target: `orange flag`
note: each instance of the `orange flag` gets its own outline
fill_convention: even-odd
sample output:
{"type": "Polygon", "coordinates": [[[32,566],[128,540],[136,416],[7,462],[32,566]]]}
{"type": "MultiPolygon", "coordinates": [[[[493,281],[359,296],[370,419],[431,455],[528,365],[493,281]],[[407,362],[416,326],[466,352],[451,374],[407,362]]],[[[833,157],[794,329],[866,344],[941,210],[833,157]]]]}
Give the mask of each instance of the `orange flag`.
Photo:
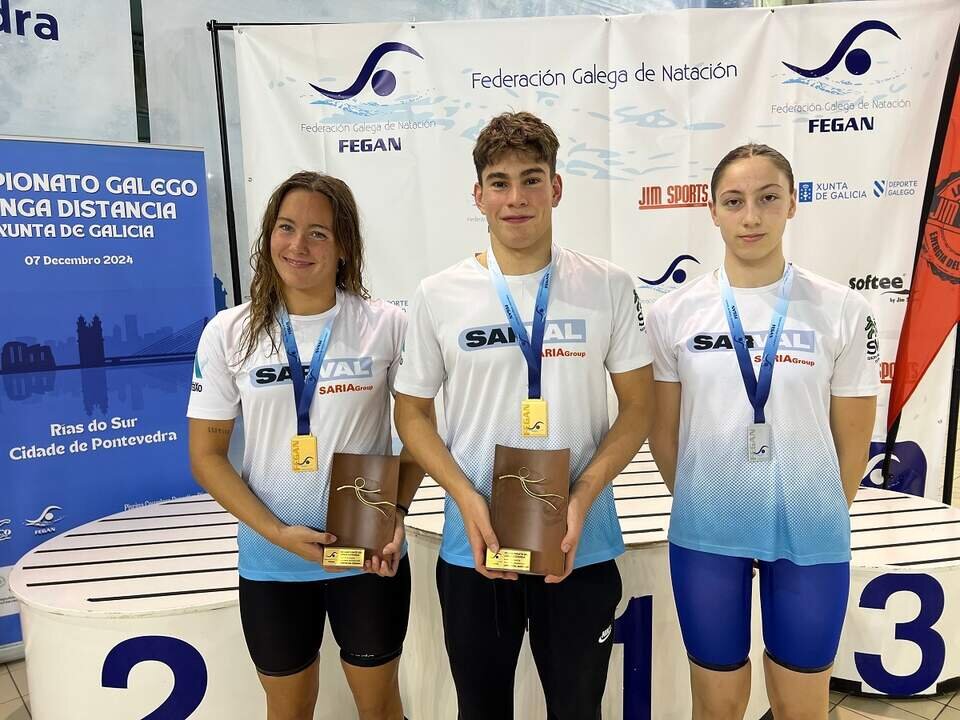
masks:
{"type": "Polygon", "coordinates": [[[888,409],[887,428],[892,431],[887,443],[888,450],[896,436],[895,425],[903,408],[960,317],[960,87],[956,81],[960,69],[960,35],[958,38],[947,78],[940,125],[934,147],[934,162],[937,166],[932,195],[928,184],[922,233],[896,359],[888,409]]]}

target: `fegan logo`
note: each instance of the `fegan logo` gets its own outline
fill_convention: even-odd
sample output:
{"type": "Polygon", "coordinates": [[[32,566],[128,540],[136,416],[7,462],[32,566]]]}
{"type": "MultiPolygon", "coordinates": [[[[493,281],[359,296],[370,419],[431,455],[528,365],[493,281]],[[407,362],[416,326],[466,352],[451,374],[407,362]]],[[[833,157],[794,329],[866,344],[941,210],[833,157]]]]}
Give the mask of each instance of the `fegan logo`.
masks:
{"type": "Polygon", "coordinates": [[[936,188],[924,231],[924,237],[920,256],[926,261],[934,275],[953,284],[960,284],[960,216],[960,172],[952,174],[936,188]]]}
{"type": "Polygon", "coordinates": [[[60,522],[64,517],[57,512],[63,509],[59,506],[51,505],[45,508],[36,518],[25,520],[24,524],[29,527],[33,527],[36,535],[40,535],[52,533],[56,531],[55,523],[60,522]]]}
{"type": "Polygon", "coordinates": [[[531,433],[536,433],[541,431],[545,422],[539,419],[534,421],[532,415],[531,411],[525,403],[522,408],[522,417],[523,431],[531,433]]]}
{"type": "Polygon", "coordinates": [[[648,279],[638,276],[639,280],[649,286],[658,286],[664,284],[669,279],[678,286],[686,281],[687,273],[683,268],[679,267],[682,262],[686,260],[690,260],[699,265],[699,261],[693,256],[686,253],[675,258],[670,264],[666,270],[659,278],[653,279],[648,279]]]}
{"type": "Polygon", "coordinates": [[[860,48],[850,49],[853,44],[862,34],[871,30],[881,30],[899,39],[901,38],[892,27],[880,20],[868,20],[855,25],[841,40],[827,61],[818,67],[809,69],[785,62],[782,63],[789,69],[806,78],[819,78],[825,76],[835,70],[842,60],[848,72],[853,75],[860,76],[866,73],[872,65],[872,59],[868,52],[860,48]]]}
{"type": "MultiPolygon", "coordinates": [[[[890,468],[890,480],[888,489],[918,496],[924,496],[927,463],[924,453],[917,443],[910,441],[896,442],[892,449],[890,468]]],[[[885,453],[885,443],[873,441],[870,445],[870,457],[861,485],[868,487],[883,487],[882,467],[885,453]]]]}
{"type": "Polygon", "coordinates": [[[642,186],[637,209],[644,210],[707,207],[709,198],[709,186],[704,183],[693,183],[689,184],[673,184],[665,187],[659,186],[642,186]]]}
{"type": "Polygon", "coordinates": [[[357,138],[343,139],[339,140],[339,152],[359,153],[382,152],[390,152],[401,151],[401,137],[389,137],[387,138],[357,138]]]}
{"type": "Polygon", "coordinates": [[[413,48],[405,44],[397,42],[387,42],[379,45],[371,51],[352,85],[341,91],[329,90],[310,83],[310,86],[323,95],[333,100],[346,100],[354,97],[360,93],[369,81],[374,92],[381,97],[387,97],[396,90],[397,79],[394,73],[386,69],[374,70],[377,64],[383,56],[391,52],[404,52],[423,59],[422,55],[413,48]]]}
{"type": "Polygon", "coordinates": [[[875,124],[875,118],[871,116],[864,116],[858,117],[853,116],[847,117],[819,118],[808,120],[808,133],[827,133],[850,132],[873,131],[875,124]]]}

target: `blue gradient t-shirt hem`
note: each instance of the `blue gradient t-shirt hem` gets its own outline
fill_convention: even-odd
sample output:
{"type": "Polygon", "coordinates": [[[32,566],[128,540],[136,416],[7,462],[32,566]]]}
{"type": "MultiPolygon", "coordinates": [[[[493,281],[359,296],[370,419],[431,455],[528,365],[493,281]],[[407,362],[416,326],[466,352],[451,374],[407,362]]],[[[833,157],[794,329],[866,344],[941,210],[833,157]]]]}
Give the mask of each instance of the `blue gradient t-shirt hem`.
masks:
{"type": "Polygon", "coordinates": [[[687,549],[733,557],[749,558],[769,562],[785,559],[797,565],[804,566],[850,562],[851,556],[849,549],[808,554],[799,554],[782,551],[778,552],[756,548],[736,547],[729,547],[700,542],[683,538],[678,538],[671,534],[668,538],[669,542],[676,545],[687,549]]]}
{"type": "Polygon", "coordinates": [[[282,572],[254,570],[240,567],[238,571],[240,576],[247,580],[258,581],[305,582],[340,579],[360,575],[363,571],[353,569],[333,573],[320,569],[314,572],[282,572]]]}
{"type": "MultiPolygon", "coordinates": [[[[582,556],[578,554],[574,564],[574,569],[576,569],[614,559],[625,552],[625,547],[622,542],[617,546],[607,548],[603,550],[587,554],[582,556]]],[[[470,568],[474,568],[474,563],[472,555],[463,555],[456,553],[446,551],[441,548],[440,558],[449,564],[461,567],[470,568]]]]}
{"type": "MultiPolygon", "coordinates": [[[[351,569],[335,572],[326,571],[319,565],[316,570],[307,570],[299,569],[290,571],[274,570],[264,570],[246,566],[241,562],[238,569],[238,574],[248,580],[259,581],[308,582],[322,580],[332,580],[355,576],[364,573],[358,569],[351,569]]],[[[401,553],[401,558],[407,557],[408,546],[405,540],[401,553]]]]}

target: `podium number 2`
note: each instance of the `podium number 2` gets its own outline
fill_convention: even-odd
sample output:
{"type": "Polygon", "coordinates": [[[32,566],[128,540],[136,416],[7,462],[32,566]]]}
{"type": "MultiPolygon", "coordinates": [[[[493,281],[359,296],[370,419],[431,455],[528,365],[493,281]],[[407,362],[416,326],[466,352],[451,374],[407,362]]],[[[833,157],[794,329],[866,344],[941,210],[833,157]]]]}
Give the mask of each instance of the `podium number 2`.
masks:
{"type": "Polygon", "coordinates": [[[916,618],[910,621],[897,623],[895,627],[895,639],[913,642],[921,650],[921,660],[919,668],[909,675],[893,675],[884,668],[881,656],[877,654],[856,652],[854,656],[856,667],[863,681],[873,688],[885,694],[906,696],[918,693],[930,687],[939,677],[945,662],[945,643],[943,637],[933,628],[943,613],[945,601],[943,588],[934,577],[924,574],[903,574],[891,573],[874,578],[864,589],[860,599],[860,607],[884,610],[888,600],[894,593],[902,591],[914,593],[920,599],[920,610],[916,618]]]}
{"type": "Polygon", "coordinates": [[[166,636],[140,636],[123,641],[111,649],[104,661],[101,682],[103,687],[126,689],[130,672],[138,664],[149,661],[157,661],[169,667],[174,674],[174,686],[169,696],[161,705],[140,720],[187,720],[200,704],[205,694],[207,685],[207,669],[202,656],[193,646],[179,639],[166,636]]]}
{"type": "Polygon", "coordinates": [[[652,656],[653,596],[632,597],[624,613],[615,620],[613,642],[624,646],[623,673],[623,720],[650,720],[652,713],[652,656]]]}

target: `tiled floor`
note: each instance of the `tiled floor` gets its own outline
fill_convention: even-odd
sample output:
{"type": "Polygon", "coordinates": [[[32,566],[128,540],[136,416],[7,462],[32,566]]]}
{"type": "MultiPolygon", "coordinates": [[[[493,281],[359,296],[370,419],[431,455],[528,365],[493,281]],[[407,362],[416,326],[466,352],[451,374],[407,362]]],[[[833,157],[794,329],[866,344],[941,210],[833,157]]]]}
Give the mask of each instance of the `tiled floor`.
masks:
{"type": "Polygon", "coordinates": [[[31,717],[29,707],[29,692],[27,687],[25,666],[22,660],[4,665],[0,664],[0,720],[26,720],[31,717]]]}
{"type": "MultiPolygon", "coordinates": [[[[862,720],[866,718],[874,720],[960,720],[960,693],[951,693],[926,699],[899,701],[884,701],[831,692],[829,720],[862,720]]],[[[24,663],[22,661],[0,666],[0,720],[27,720],[31,718],[29,704],[29,691],[27,686],[24,663]]]]}
{"type": "Polygon", "coordinates": [[[861,720],[868,718],[879,720],[917,720],[921,718],[927,720],[960,720],[960,694],[951,693],[926,699],[891,701],[884,701],[831,692],[830,696],[831,708],[828,718],[832,720],[861,720]]]}

